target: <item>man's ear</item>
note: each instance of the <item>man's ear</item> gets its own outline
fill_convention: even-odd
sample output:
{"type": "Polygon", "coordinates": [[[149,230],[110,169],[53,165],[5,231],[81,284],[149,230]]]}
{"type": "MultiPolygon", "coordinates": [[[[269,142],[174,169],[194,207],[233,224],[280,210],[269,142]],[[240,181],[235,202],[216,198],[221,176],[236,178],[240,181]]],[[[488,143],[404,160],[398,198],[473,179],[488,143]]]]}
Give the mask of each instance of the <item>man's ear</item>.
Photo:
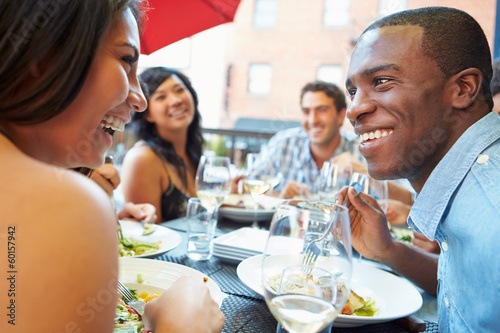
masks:
{"type": "Polygon", "coordinates": [[[481,91],[481,85],[483,77],[481,71],[475,68],[469,68],[459,72],[451,77],[450,81],[454,86],[452,100],[452,106],[457,109],[464,109],[470,106],[478,97],[481,91]]]}

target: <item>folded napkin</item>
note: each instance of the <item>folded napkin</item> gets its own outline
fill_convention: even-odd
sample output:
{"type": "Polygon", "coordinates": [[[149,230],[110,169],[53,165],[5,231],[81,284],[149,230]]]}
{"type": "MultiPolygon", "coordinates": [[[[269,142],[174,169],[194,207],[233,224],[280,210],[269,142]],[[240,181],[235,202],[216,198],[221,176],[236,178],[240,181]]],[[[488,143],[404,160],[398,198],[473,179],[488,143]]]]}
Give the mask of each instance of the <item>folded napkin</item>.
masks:
{"type": "Polygon", "coordinates": [[[231,232],[214,239],[214,249],[213,254],[218,257],[241,261],[249,257],[263,253],[267,240],[269,232],[265,230],[247,227],[244,227],[231,232]]]}

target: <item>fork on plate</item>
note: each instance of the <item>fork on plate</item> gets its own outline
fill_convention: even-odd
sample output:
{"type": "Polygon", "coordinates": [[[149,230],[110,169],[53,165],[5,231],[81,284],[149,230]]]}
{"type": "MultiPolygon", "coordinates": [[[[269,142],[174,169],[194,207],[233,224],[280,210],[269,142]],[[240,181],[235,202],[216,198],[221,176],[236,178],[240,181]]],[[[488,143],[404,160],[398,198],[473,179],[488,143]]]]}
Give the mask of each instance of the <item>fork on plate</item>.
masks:
{"type": "MultiPolygon", "coordinates": [[[[313,240],[309,243],[304,253],[304,256],[302,262],[302,266],[312,267],[315,263],[321,252],[321,250],[317,245],[327,237],[331,230],[334,224],[338,217],[339,212],[340,208],[337,208],[333,217],[323,234],[320,237],[313,240]]],[[[357,193],[358,193],[362,190],[365,179],[353,179],[350,186],[354,188],[357,193]]],[[[343,206],[347,206],[347,198],[342,205],[343,206]]],[[[306,268],[306,274],[310,273],[310,269],[306,268]]]]}
{"type": "Polygon", "coordinates": [[[124,285],[119,279],[118,282],[118,290],[119,294],[123,297],[125,303],[138,313],[141,318],[144,313],[144,308],[146,304],[145,302],[136,299],[136,298],[132,293],[129,288],[124,285]]]}

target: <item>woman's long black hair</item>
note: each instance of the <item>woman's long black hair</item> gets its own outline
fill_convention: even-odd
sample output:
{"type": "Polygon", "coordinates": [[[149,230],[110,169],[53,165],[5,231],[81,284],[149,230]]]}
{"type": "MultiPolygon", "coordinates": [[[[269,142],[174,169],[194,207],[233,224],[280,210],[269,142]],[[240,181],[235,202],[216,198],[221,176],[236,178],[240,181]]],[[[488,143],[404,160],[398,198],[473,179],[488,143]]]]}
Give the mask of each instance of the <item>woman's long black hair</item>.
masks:
{"type": "MultiPolygon", "coordinates": [[[[198,109],[198,97],[189,79],[183,74],[175,70],[163,67],[155,67],[147,70],[139,76],[144,93],[149,102],[149,98],[162,83],[173,75],[179,78],[184,84],[192,96],[194,104],[194,118],[188,128],[186,146],[186,152],[189,160],[196,170],[203,150],[203,140],[201,128],[201,115],[198,109]]],[[[153,150],[158,156],[162,157],[177,170],[185,186],[187,187],[186,166],[183,160],[177,155],[171,142],[164,139],[158,134],[155,124],[147,121],[146,117],[149,112],[149,106],[146,112],[134,112],[132,125],[137,139],[145,141],[153,150]]]]}

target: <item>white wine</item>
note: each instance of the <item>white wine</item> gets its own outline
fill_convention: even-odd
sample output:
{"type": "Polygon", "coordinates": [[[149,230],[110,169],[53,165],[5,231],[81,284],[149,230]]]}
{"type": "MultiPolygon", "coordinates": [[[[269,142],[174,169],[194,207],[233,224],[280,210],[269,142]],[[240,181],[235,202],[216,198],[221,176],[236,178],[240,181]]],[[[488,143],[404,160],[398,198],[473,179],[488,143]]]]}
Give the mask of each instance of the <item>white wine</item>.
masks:
{"type": "Polygon", "coordinates": [[[279,321],[285,329],[292,332],[311,333],[320,331],[327,326],[334,320],[338,313],[331,302],[318,298],[306,295],[295,295],[282,295],[272,298],[268,303],[269,308],[272,313],[279,321]]]}
{"type": "Polygon", "coordinates": [[[269,191],[271,187],[271,183],[261,180],[253,180],[245,179],[243,182],[243,186],[244,190],[251,194],[255,201],[257,201],[259,197],[269,191]]]}
{"type": "Polygon", "coordinates": [[[197,190],[197,195],[202,203],[204,207],[211,207],[220,205],[225,199],[228,195],[228,193],[216,190],[199,190],[198,192],[197,190]]]}
{"type": "Polygon", "coordinates": [[[271,185],[272,188],[276,187],[280,182],[280,178],[276,176],[275,177],[271,176],[264,176],[266,177],[262,177],[262,181],[263,180],[271,185]]]}

